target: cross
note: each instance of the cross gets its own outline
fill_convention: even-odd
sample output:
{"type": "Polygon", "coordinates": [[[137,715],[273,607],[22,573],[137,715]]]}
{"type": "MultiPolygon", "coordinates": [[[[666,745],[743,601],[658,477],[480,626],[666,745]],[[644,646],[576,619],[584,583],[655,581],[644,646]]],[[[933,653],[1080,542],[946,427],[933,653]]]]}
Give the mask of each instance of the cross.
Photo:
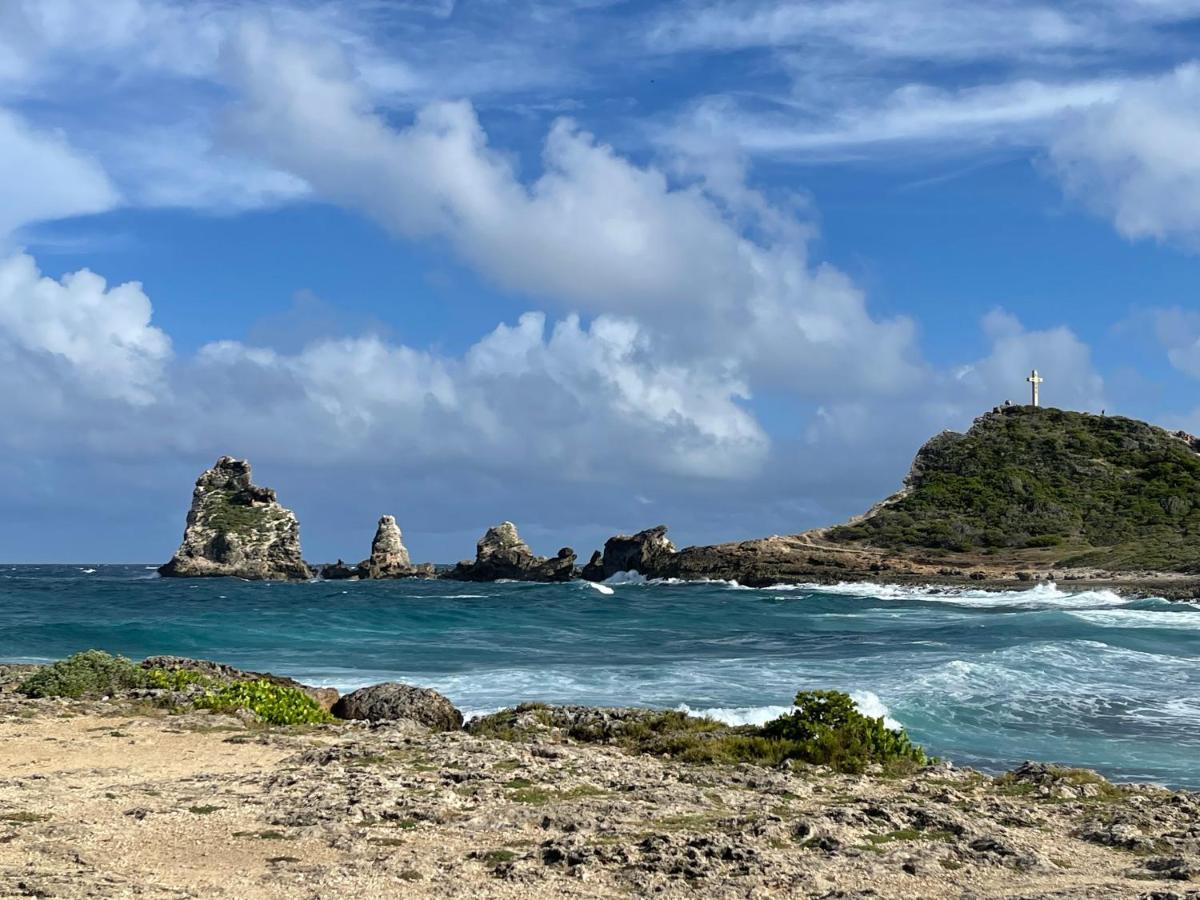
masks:
{"type": "Polygon", "coordinates": [[[1038,373],[1035,368],[1026,380],[1032,385],[1032,404],[1035,408],[1039,406],[1039,385],[1045,381],[1038,373]]]}

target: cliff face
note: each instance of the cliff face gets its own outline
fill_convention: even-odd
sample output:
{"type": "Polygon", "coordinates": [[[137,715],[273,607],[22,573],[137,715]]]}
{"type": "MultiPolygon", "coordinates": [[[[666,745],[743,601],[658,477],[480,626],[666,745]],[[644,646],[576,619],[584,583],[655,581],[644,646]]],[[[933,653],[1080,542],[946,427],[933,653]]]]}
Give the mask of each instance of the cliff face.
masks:
{"type": "Polygon", "coordinates": [[[174,577],[232,576],[258,580],[302,580],[310,578],[312,573],[301,557],[298,522],[293,512],[279,505],[274,490],[252,484],[250,463],[224,456],[197,480],[182,542],[174,557],[158,570],[161,575],[174,577]]]}
{"type": "Polygon", "coordinates": [[[918,549],[971,553],[1038,551],[1062,565],[1101,566],[1111,570],[1146,569],[1200,572],[1200,454],[1191,435],[1166,431],[1132,419],[1025,406],[1001,407],[977,419],[966,434],[942,433],[918,451],[904,491],[860,521],[829,531],[829,538],[900,551],[918,549]]]}

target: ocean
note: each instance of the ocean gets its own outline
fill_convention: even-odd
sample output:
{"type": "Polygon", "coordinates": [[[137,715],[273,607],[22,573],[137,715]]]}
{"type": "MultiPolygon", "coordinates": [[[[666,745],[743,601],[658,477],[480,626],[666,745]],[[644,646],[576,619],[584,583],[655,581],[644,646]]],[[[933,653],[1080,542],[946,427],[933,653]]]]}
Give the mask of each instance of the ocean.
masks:
{"type": "Polygon", "coordinates": [[[524,701],[683,708],[734,723],[760,723],[785,711],[797,689],[834,688],[849,692],[864,711],[902,725],[931,752],[959,764],[996,772],[1031,759],[1095,768],[1112,778],[1200,788],[1200,604],[1124,599],[1105,591],[1073,593],[1047,585],[1006,593],[905,589],[874,585],[750,589],[727,583],[659,583],[479,584],[413,581],[276,583],[161,579],[149,566],[0,566],[0,661],[47,661],[93,647],[137,658],[164,653],[206,658],[345,690],[390,679],[439,689],[470,716],[524,701]]]}

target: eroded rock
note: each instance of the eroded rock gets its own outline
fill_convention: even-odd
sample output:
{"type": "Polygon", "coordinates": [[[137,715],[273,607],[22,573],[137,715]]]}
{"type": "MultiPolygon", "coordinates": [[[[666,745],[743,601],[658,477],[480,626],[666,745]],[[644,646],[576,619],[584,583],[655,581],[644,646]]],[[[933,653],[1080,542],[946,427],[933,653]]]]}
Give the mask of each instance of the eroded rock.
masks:
{"type": "Polygon", "coordinates": [[[576,575],[575,554],[571,548],[563,547],[554,558],[538,557],[520,537],[515,525],[507,521],[489,529],[478,544],[475,561],[462,561],[444,577],[467,581],[492,581],[504,579],[523,581],[556,582],[569,580],[576,575]]]}
{"type": "Polygon", "coordinates": [[[232,576],[255,580],[307,580],[313,574],[301,557],[298,522],[294,513],[278,504],[274,490],[252,484],[250,462],[223,456],[197,479],[182,542],[172,559],[158,570],[161,575],[172,577],[232,576]]]}
{"type": "Polygon", "coordinates": [[[334,715],[343,719],[365,720],[375,722],[401,720],[415,721],[435,731],[459,731],[463,724],[463,715],[446,697],[433,690],[394,682],[388,682],[362,688],[341,697],[332,709],[334,715]]]}

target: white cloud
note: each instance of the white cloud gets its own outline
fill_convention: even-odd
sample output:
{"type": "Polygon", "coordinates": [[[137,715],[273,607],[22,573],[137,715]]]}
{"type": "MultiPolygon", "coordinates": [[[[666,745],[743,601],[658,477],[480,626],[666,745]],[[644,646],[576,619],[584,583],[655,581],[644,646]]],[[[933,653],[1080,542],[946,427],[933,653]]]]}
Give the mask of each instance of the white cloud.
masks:
{"type": "Polygon", "coordinates": [[[1169,362],[1177,370],[1192,377],[1200,378],[1200,313],[1176,308],[1170,309],[1157,309],[1148,311],[1156,338],[1166,351],[1169,362]]]}
{"type": "Polygon", "coordinates": [[[1050,145],[1050,159],[1069,191],[1092,209],[1112,219],[1118,231],[1129,238],[1174,239],[1195,247],[1200,245],[1200,64],[1190,63],[1153,80],[1129,84],[1109,102],[1094,107],[1068,119],[1050,145]]]}
{"type": "MultiPolygon", "coordinates": [[[[0,343],[9,364],[6,380],[21,380],[48,366],[55,368],[54,378],[65,382],[51,386],[55,395],[67,390],[80,398],[116,399],[144,407],[160,396],[164,366],[170,356],[170,341],[163,332],[151,325],[151,303],[137,282],[109,288],[104,279],[85,269],[56,280],[41,275],[33,259],[23,253],[0,260],[0,343]]],[[[20,403],[30,402],[31,385],[15,385],[20,403]]]]}
{"type": "Polygon", "coordinates": [[[658,135],[662,142],[677,147],[701,146],[715,135],[730,135],[739,148],[755,155],[830,158],[854,158],[879,154],[894,158],[897,144],[924,145],[925,152],[962,154],[988,144],[1023,147],[1044,145],[1065,115],[1117,99],[1128,83],[1117,78],[1069,82],[1017,81],[948,90],[916,82],[891,90],[882,99],[850,97],[834,109],[811,110],[806,104],[783,101],[774,112],[749,112],[729,97],[712,97],[699,101],[681,120],[658,135]]]}
{"type": "Polygon", "coordinates": [[[362,210],[405,237],[435,237],[449,241],[466,261],[504,288],[587,313],[633,315],[654,331],[660,354],[716,367],[732,366],[750,379],[792,384],[800,392],[834,394],[865,390],[894,392],[921,375],[910,322],[902,318],[879,321],[870,316],[860,293],[836,270],[808,265],[805,226],[771,207],[741,183],[673,185],[659,169],[635,165],[564,119],[552,126],[543,151],[544,172],[528,185],[519,180],[508,157],[491,147],[472,107],[463,101],[426,106],[409,127],[396,129],[379,116],[339,55],[281,42],[264,30],[244,31],[235,78],[245,96],[232,119],[231,130],[242,135],[244,148],[301,177],[322,197],[362,210]]]}
{"type": "Polygon", "coordinates": [[[101,167],[92,159],[73,148],[61,134],[35,129],[14,113],[0,108],[0,211],[0,247],[11,232],[24,225],[43,220],[101,212],[114,206],[119,200],[118,194],[101,167]]]}
{"type": "Polygon", "coordinates": [[[812,0],[802,3],[775,0],[704,1],[669,8],[647,32],[647,44],[666,53],[685,50],[729,50],[758,47],[795,47],[818,53],[831,44],[872,57],[919,61],[970,61],[1038,57],[1055,54],[1095,54],[1098,50],[1122,44],[1131,49],[1154,40],[1153,26],[1191,18],[1200,12],[1200,4],[1189,0],[1090,0],[1065,4],[1011,0],[966,4],[949,0],[812,0]]]}

